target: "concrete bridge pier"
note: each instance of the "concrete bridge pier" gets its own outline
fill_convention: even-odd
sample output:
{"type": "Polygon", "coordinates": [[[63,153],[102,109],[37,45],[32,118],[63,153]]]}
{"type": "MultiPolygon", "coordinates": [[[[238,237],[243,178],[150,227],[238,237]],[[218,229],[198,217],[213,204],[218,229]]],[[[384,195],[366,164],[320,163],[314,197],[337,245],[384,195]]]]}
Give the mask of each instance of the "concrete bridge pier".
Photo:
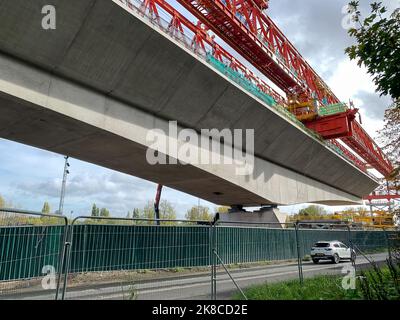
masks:
{"type": "Polygon", "coordinates": [[[232,206],[228,213],[224,214],[220,214],[220,223],[228,222],[227,225],[240,226],[249,226],[248,222],[253,223],[259,223],[259,226],[267,227],[272,228],[285,228],[284,222],[286,222],[287,214],[281,213],[277,206],[277,205],[264,206],[259,209],[255,211],[246,211],[241,205],[235,205],[237,206],[232,206]]]}

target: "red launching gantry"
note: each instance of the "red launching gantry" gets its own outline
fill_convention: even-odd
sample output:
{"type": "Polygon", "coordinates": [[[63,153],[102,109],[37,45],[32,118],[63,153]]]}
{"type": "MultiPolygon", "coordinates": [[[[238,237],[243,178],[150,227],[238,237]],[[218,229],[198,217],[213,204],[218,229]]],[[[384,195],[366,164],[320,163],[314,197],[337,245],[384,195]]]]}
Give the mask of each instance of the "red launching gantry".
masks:
{"type": "MultiPolygon", "coordinates": [[[[331,105],[333,110],[340,105],[340,101],[306,61],[274,23],[263,11],[268,8],[268,0],[178,0],[179,3],[261,72],[284,92],[288,98],[287,105],[289,110],[297,116],[309,128],[317,132],[325,139],[340,139],[368,164],[385,176],[389,175],[393,169],[392,165],[377,145],[355,119],[356,110],[348,110],[342,105],[342,112],[329,115],[331,105]],[[317,112],[320,106],[327,111],[321,115],[317,112]]],[[[359,169],[364,169],[363,164],[359,169]]]]}
{"type": "Polygon", "coordinates": [[[270,105],[282,108],[289,113],[324,140],[330,140],[326,143],[352,162],[361,170],[366,172],[368,167],[374,168],[386,178],[393,170],[393,166],[382,151],[356,120],[358,110],[341,102],[274,23],[264,12],[268,7],[268,0],[176,0],[199,21],[194,23],[164,0],[119,0],[129,7],[149,16],[152,22],[169,34],[182,42],[195,53],[204,57],[200,52],[205,53],[208,60],[213,59],[214,66],[228,74],[237,73],[251,85],[246,84],[246,89],[257,95],[264,94],[263,98],[272,99],[270,105]],[[216,42],[214,35],[210,36],[210,30],[233,49],[240,56],[272,82],[285,93],[285,98],[257,76],[216,42]]]}

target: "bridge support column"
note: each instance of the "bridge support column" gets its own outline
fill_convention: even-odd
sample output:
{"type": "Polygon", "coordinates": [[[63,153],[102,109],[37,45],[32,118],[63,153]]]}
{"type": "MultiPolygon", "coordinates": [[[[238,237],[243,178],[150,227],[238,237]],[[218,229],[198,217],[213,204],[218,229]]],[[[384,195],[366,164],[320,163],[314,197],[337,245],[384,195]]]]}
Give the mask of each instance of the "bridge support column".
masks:
{"type": "Polygon", "coordinates": [[[259,210],[253,211],[247,211],[243,209],[243,206],[239,205],[235,205],[237,206],[232,206],[228,213],[220,215],[220,222],[238,222],[233,225],[250,226],[245,222],[256,223],[260,223],[260,227],[264,223],[268,223],[271,225],[263,225],[273,228],[282,228],[285,226],[279,224],[285,223],[287,215],[283,213],[281,213],[277,206],[278,205],[273,205],[261,207],[259,210]]]}

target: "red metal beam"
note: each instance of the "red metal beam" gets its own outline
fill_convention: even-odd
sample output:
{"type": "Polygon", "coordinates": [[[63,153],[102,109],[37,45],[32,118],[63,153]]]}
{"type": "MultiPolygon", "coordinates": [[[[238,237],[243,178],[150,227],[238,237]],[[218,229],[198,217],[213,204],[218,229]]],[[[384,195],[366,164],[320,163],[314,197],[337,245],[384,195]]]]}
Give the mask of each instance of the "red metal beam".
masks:
{"type": "Polygon", "coordinates": [[[373,140],[366,132],[357,121],[353,120],[351,124],[351,129],[352,133],[351,136],[341,138],[341,140],[354,150],[360,156],[365,159],[367,163],[371,165],[379,172],[385,177],[389,176],[394,169],[391,163],[386,156],[373,140]]]}
{"type": "Polygon", "coordinates": [[[388,201],[392,200],[396,200],[396,199],[400,200],[400,194],[395,195],[389,194],[385,194],[387,195],[370,195],[363,198],[365,200],[371,201],[376,200],[388,200],[388,201]]]}
{"type": "Polygon", "coordinates": [[[320,118],[314,121],[305,123],[307,127],[317,132],[325,139],[334,139],[339,138],[370,165],[386,177],[393,171],[393,166],[382,151],[372,139],[355,119],[355,116],[358,111],[357,109],[351,109],[346,112],[320,118]]]}
{"type": "MultiPolygon", "coordinates": [[[[213,56],[241,73],[267,94],[273,97],[279,104],[284,105],[284,98],[214,41],[207,32],[208,28],[212,30],[221,38],[263,73],[287,94],[300,93],[309,98],[317,98],[322,104],[339,103],[338,99],[273,22],[262,10],[268,7],[268,0],[177,0],[206,26],[192,23],[164,0],[142,0],[140,8],[141,12],[150,16],[160,27],[164,28],[160,20],[159,12],[160,8],[168,14],[170,20],[166,32],[175,37],[192,37],[191,46],[194,51],[202,50],[206,52],[206,46],[212,49],[213,56]],[[193,34],[188,35],[186,29],[193,34]]],[[[368,135],[357,122],[346,114],[347,118],[343,115],[318,119],[315,123],[310,122],[306,125],[328,139],[341,137],[343,141],[368,163],[384,175],[388,175],[393,169],[391,164],[376,144],[368,135]]],[[[365,164],[345,148],[338,143],[338,148],[352,161],[358,165],[360,169],[365,170],[365,164]]],[[[133,10],[134,6],[130,0],[119,0],[133,10]]]]}
{"type": "MultiPolygon", "coordinates": [[[[283,97],[264,81],[255,75],[251,70],[246,67],[223,48],[216,43],[213,38],[207,32],[208,29],[207,24],[194,23],[189,20],[164,0],[140,0],[141,4],[140,9],[142,13],[150,15],[159,26],[163,28],[160,19],[159,12],[159,8],[169,15],[169,20],[168,33],[175,37],[187,37],[192,38],[190,45],[195,51],[201,50],[205,51],[206,44],[211,49],[214,57],[241,72],[244,75],[264,92],[274,98],[276,102],[282,105],[285,103],[285,98],[283,97]],[[192,34],[187,34],[188,29],[192,34]]],[[[126,4],[129,8],[134,9],[135,7],[133,3],[129,0],[119,0],[121,3],[126,4]]],[[[268,6],[268,0],[258,0],[259,6],[268,6]]]]}
{"type": "MultiPolygon", "coordinates": [[[[206,25],[222,39],[258,69],[286,93],[299,93],[304,95],[309,99],[316,98],[323,104],[340,103],[338,99],[268,16],[264,14],[255,2],[247,0],[177,0],[187,10],[206,25]]],[[[312,123],[306,125],[324,136],[324,132],[330,133],[325,135],[326,139],[342,137],[344,142],[367,162],[385,176],[389,175],[393,168],[375,142],[371,139],[354,119],[345,118],[349,114],[340,116],[323,118],[312,123]]]]}
{"type": "Polygon", "coordinates": [[[222,39],[268,77],[272,81],[286,93],[302,92],[310,98],[316,97],[323,104],[340,102],[328,87],[310,66],[269,17],[265,15],[255,2],[244,0],[178,0],[178,2],[197,18],[205,24],[222,39]]]}
{"type": "Polygon", "coordinates": [[[321,117],[316,120],[304,123],[308,128],[313,130],[320,134],[324,139],[334,139],[342,137],[347,137],[352,135],[351,123],[355,119],[355,115],[358,110],[354,109],[346,112],[323,117],[321,117]]]}

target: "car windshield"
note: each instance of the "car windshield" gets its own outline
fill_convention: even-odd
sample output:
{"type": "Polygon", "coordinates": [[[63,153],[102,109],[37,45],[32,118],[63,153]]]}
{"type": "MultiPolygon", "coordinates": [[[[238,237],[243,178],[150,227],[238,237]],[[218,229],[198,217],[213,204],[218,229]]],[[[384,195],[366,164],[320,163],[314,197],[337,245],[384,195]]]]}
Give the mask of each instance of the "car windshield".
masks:
{"type": "Polygon", "coordinates": [[[330,245],[329,243],[325,243],[319,242],[320,243],[315,243],[314,246],[315,247],[323,248],[331,246],[330,245]]]}

